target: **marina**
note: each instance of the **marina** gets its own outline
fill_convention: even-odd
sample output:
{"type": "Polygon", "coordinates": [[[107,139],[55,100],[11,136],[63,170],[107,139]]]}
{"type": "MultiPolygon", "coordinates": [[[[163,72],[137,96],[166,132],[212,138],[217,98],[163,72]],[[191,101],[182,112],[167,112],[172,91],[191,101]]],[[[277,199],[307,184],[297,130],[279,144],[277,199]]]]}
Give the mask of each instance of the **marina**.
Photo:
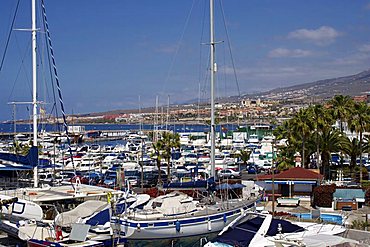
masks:
{"type": "MultiPolygon", "coordinates": [[[[369,160],[370,117],[369,98],[352,98],[338,94],[320,104],[299,98],[300,105],[289,104],[282,111],[272,93],[272,99],[245,99],[239,94],[231,103],[217,95],[217,80],[232,71],[237,73],[232,58],[232,68],[222,65],[220,55],[216,56],[216,48],[225,43],[216,36],[215,11],[219,8],[226,28],[223,4],[217,5],[215,0],[207,0],[203,10],[202,30],[208,24],[209,36],[206,40],[207,58],[204,78],[208,85],[205,89],[209,94],[207,102],[201,102],[201,84],[197,104],[171,104],[169,94],[166,107],[159,105],[159,94],[153,107],[142,109],[141,95],[137,103],[130,99],[130,104],[140,108],[131,112],[111,111],[102,116],[96,113],[86,114],[67,114],[65,100],[75,93],[62,88],[44,0],[30,0],[30,8],[31,29],[20,29],[29,32],[32,87],[30,102],[9,102],[13,107],[13,119],[0,123],[0,245],[37,247],[112,246],[230,247],[235,246],[269,247],[308,246],[370,246],[369,217],[370,213],[369,160]],[[47,104],[41,101],[40,82],[50,76],[54,102],[49,112],[56,112],[46,117],[47,104]],[[27,105],[28,120],[17,120],[17,105],[27,105]]],[[[295,58],[315,53],[298,49],[290,51],[281,48],[267,54],[270,59],[290,55],[295,58]]],[[[100,96],[104,98],[103,90],[112,90],[108,98],[117,92],[103,83],[99,85],[88,84],[79,95],[83,99],[91,87],[103,94],[93,98],[98,107],[100,96]]],[[[289,34],[286,39],[295,39],[300,35],[314,32],[303,30],[289,34]]],[[[120,90],[120,99],[126,97],[136,82],[131,82],[130,87],[120,90]]],[[[16,7],[6,47],[13,29],[20,1],[16,7]]],[[[323,33],[340,34],[323,25],[320,29],[323,33]]],[[[73,106],[81,107],[80,98],[74,96],[73,106]]],[[[284,94],[281,98],[285,105],[291,97],[284,94]]],[[[315,40],[317,45],[322,46],[332,43],[315,40]]],[[[167,53],[169,49],[155,48],[158,53],[167,53]]],[[[144,38],[150,40],[140,44],[147,48],[151,38],[144,38]]],[[[193,93],[185,90],[179,93],[186,93],[194,97],[193,93]]],[[[227,39],[230,56],[232,46],[227,39]]],[[[158,84],[165,86],[164,80],[158,80],[158,84]]],[[[105,51],[105,47],[99,46],[99,50],[105,51]]],[[[105,69],[100,72],[107,75],[105,69]]]]}

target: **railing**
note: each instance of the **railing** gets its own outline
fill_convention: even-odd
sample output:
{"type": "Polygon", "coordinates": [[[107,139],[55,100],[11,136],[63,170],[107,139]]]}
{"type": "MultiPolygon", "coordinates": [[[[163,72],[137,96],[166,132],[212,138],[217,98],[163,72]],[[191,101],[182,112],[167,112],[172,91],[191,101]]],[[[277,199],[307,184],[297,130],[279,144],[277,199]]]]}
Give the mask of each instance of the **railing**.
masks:
{"type": "Polygon", "coordinates": [[[32,186],[32,181],[27,179],[21,180],[23,179],[15,178],[10,178],[4,177],[6,178],[0,178],[0,188],[3,190],[8,190],[20,188],[24,187],[28,187],[32,186]]]}

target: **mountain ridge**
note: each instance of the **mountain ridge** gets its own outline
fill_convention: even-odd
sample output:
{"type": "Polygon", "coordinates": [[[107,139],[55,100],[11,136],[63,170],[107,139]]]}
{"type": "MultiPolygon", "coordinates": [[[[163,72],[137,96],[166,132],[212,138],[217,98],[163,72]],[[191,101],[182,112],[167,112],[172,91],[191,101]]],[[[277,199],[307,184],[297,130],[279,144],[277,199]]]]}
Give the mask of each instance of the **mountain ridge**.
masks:
{"type": "MultiPolygon", "coordinates": [[[[240,96],[231,96],[217,99],[217,101],[221,103],[230,102],[237,102],[242,99],[251,98],[258,98],[275,100],[304,99],[311,99],[314,97],[316,101],[320,101],[329,99],[336,95],[340,94],[352,96],[362,95],[370,91],[370,69],[351,75],[328,79],[324,79],[312,82],[304,83],[285,87],[281,87],[261,92],[244,94],[240,96]]],[[[109,111],[92,113],[75,114],[79,116],[92,116],[114,114],[138,113],[138,109],[128,109],[124,110],[117,109],[109,111]]],[[[198,103],[198,99],[192,99],[185,101],[172,103],[172,105],[181,105],[194,104],[198,103]]],[[[155,112],[155,107],[148,107],[142,110],[144,111],[149,112],[155,112]]],[[[200,104],[206,104],[207,100],[202,100],[200,104]]]]}
{"type": "Polygon", "coordinates": [[[318,99],[324,100],[329,99],[336,95],[340,94],[352,96],[358,96],[370,91],[370,69],[351,75],[339,77],[328,79],[324,79],[316,81],[284,87],[277,88],[263,92],[258,93],[254,94],[246,94],[242,96],[247,96],[251,95],[253,96],[268,97],[272,94],[278,94],[292,92],[296,92],[302,90],[304,91],[306,97],[311,97],[313,96],[318,99]]]}

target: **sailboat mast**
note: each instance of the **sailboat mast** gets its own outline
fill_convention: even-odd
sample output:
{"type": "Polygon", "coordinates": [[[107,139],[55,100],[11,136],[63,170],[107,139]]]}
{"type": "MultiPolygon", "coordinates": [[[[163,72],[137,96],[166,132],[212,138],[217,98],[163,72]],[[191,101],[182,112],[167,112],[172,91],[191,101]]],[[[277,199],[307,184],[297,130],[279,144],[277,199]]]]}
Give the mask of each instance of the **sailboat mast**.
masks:
{"type": "MultiPolygon", "coordinates": [[[[37,69],[36,71],[37,63],[37,56],[36,51],[37,47],[36,40],[36,31],[37,33],[36,24],[36,0],[32,0],[32,70],[33,92],[33,97],[32,101],[33,109],[33,146],[36,147],[38,146],[37,137],[37,69]]],[[[37,166],[35,166],[34,171],[34,187],[38,187],[38,175],[37,166]]]]}
{"type": "Polygon", "coordinates": [[[215,177],[216,176],[215,169],[215,102],[214,97],[215,99],[214,90],[215,92],[214,85],[214,79],[217,68],[216,69],[215,56],[215,51],[214,30],[214,0],[210,0],[210,61],[211,73],[210,77],[211,89],[211,137],[210,135],[211,141],[211,177],[215,177]]]}

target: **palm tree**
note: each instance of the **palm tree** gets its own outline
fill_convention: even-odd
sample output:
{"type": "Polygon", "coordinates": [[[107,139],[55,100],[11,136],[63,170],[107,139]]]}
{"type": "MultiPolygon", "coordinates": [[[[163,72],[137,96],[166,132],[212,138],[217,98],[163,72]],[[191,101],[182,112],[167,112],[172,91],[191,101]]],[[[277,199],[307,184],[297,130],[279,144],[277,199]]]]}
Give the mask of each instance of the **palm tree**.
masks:
{"type": "Polygon", "coordinates": [[[305,145],[307,140],[311,133],[312,126],[310,121],[312,117],[309,110],[305,109],[302,109],[294,116],[292,124],[293,129],[296,133],[296,134],[300,135],[302,142],[302,166],[305,167],[305,162],[306,158],[305,151],[305,145]]]}
{"type": "Polygon", "coordinates": [[[283,147],[278,147],[279,151],[283,157],[284,156],[287,159],[291,160],[293,163],[294,157],[294,155],[299,151],[301,146],[302,146],[301,139],[300,135],[296,135],[298,134],[293,129],[293,119],[290,119],[285,121],[279,126],[274,130],[273,134],[276,138],[276,140],[279,140],[286,139],[286,142],[287,146],[283,147]]]}
{"type": "Polygon", "coordinates": [[[158,172],[158,184],[162,184],[161,173],[161,168],[162,152],[164,145],[162,140],[158,140],[157,142],[153,143],[154,154],[153,155],[155,158],[157,166],[158,172]]]}
{"type": "Polygon", "coordinates": [[[171,162],[172,150],[174,148],[179,148],[180,146],[180,137],[178,133],[165,132],[163,133],[162,134],[162,138],[160,141],[162,142],[163,146],[162,145],[163,151],[163,155],[162,153],[163,158],[167,160],[167,178],[168,182],[169,182],[171,178],[170,173],[170,169],[171,165],[170,160],[171,162]]]}
{"type": "Polygon", "coordinates": [[[344,138],[341,132],[335,129],[324,129],[320,137],[320,142],[322,165],[322,172],[324,176],[328,175],[327,171],[328,171],[330,164],[331,153],[336,153],[340,151],[342,147],[343,141],[344,143],[344,138]]]}
{"type": "Polygon", "coordinates": [[[314,136],[314,142],[316,145],[316,158],[318,167],[320,170],[320,136],[325,130],[330,129],[332,124],[334,123],[333,119],[325,108],[321,105],[315,105],[312,107],[310,107],[312,114],[313,119],[312,120],[312,126],[314,130],[314,132],[312,136],[314,136]]]}
{"type": "Polygon", "coordinates": [[[360,103],[355,103],[354,107],[354,111],[352,115],[350,116],[349,121],[349,127],[352,132],[356,132],[359,136],[360,148],[360,182],[362,182],[362,150],[363,136],[363,132],[370,129],[370,109],[365,102],[358,102],[360,103]]]}
{"type": "Polygon", "coordinates": [[[339,95],[335,95],[332,100],[329,101],[329,104],[332,104],[331,113],[334,119],[339,120],[341,133],[342,131],[343,133],[343,122],[347,121],[350,115],[351,111],[353,107],[353,101],[349,96],[339,95]]]}
{"type": "Polygon", "coordinates": [[[278,161],[277,170],[282,171],[290,169],[293,165],[287,160],[283,158],[279,163],[278,161]]]}
{"type": "Polygon", "coordinates": [[[251,153],[251,151],[247,150],[242,150],[241,149],[240,154],[239,156],[242,161],[243,161],[243,165],[246,166],[248,160],[249,160],[251,153]]]}
{"type": "Polygon", "coordinates": [[[357,157],[359,157],[361,153],[360,141],[356,138],[351,139],[347,137],[344,140],[342,147],[342,151],[350,157],[350,164],[349,169],[350,167],[350,173],[353,174],[354,168],[355,168],[357,163],[356,164],[357,157]]]}

